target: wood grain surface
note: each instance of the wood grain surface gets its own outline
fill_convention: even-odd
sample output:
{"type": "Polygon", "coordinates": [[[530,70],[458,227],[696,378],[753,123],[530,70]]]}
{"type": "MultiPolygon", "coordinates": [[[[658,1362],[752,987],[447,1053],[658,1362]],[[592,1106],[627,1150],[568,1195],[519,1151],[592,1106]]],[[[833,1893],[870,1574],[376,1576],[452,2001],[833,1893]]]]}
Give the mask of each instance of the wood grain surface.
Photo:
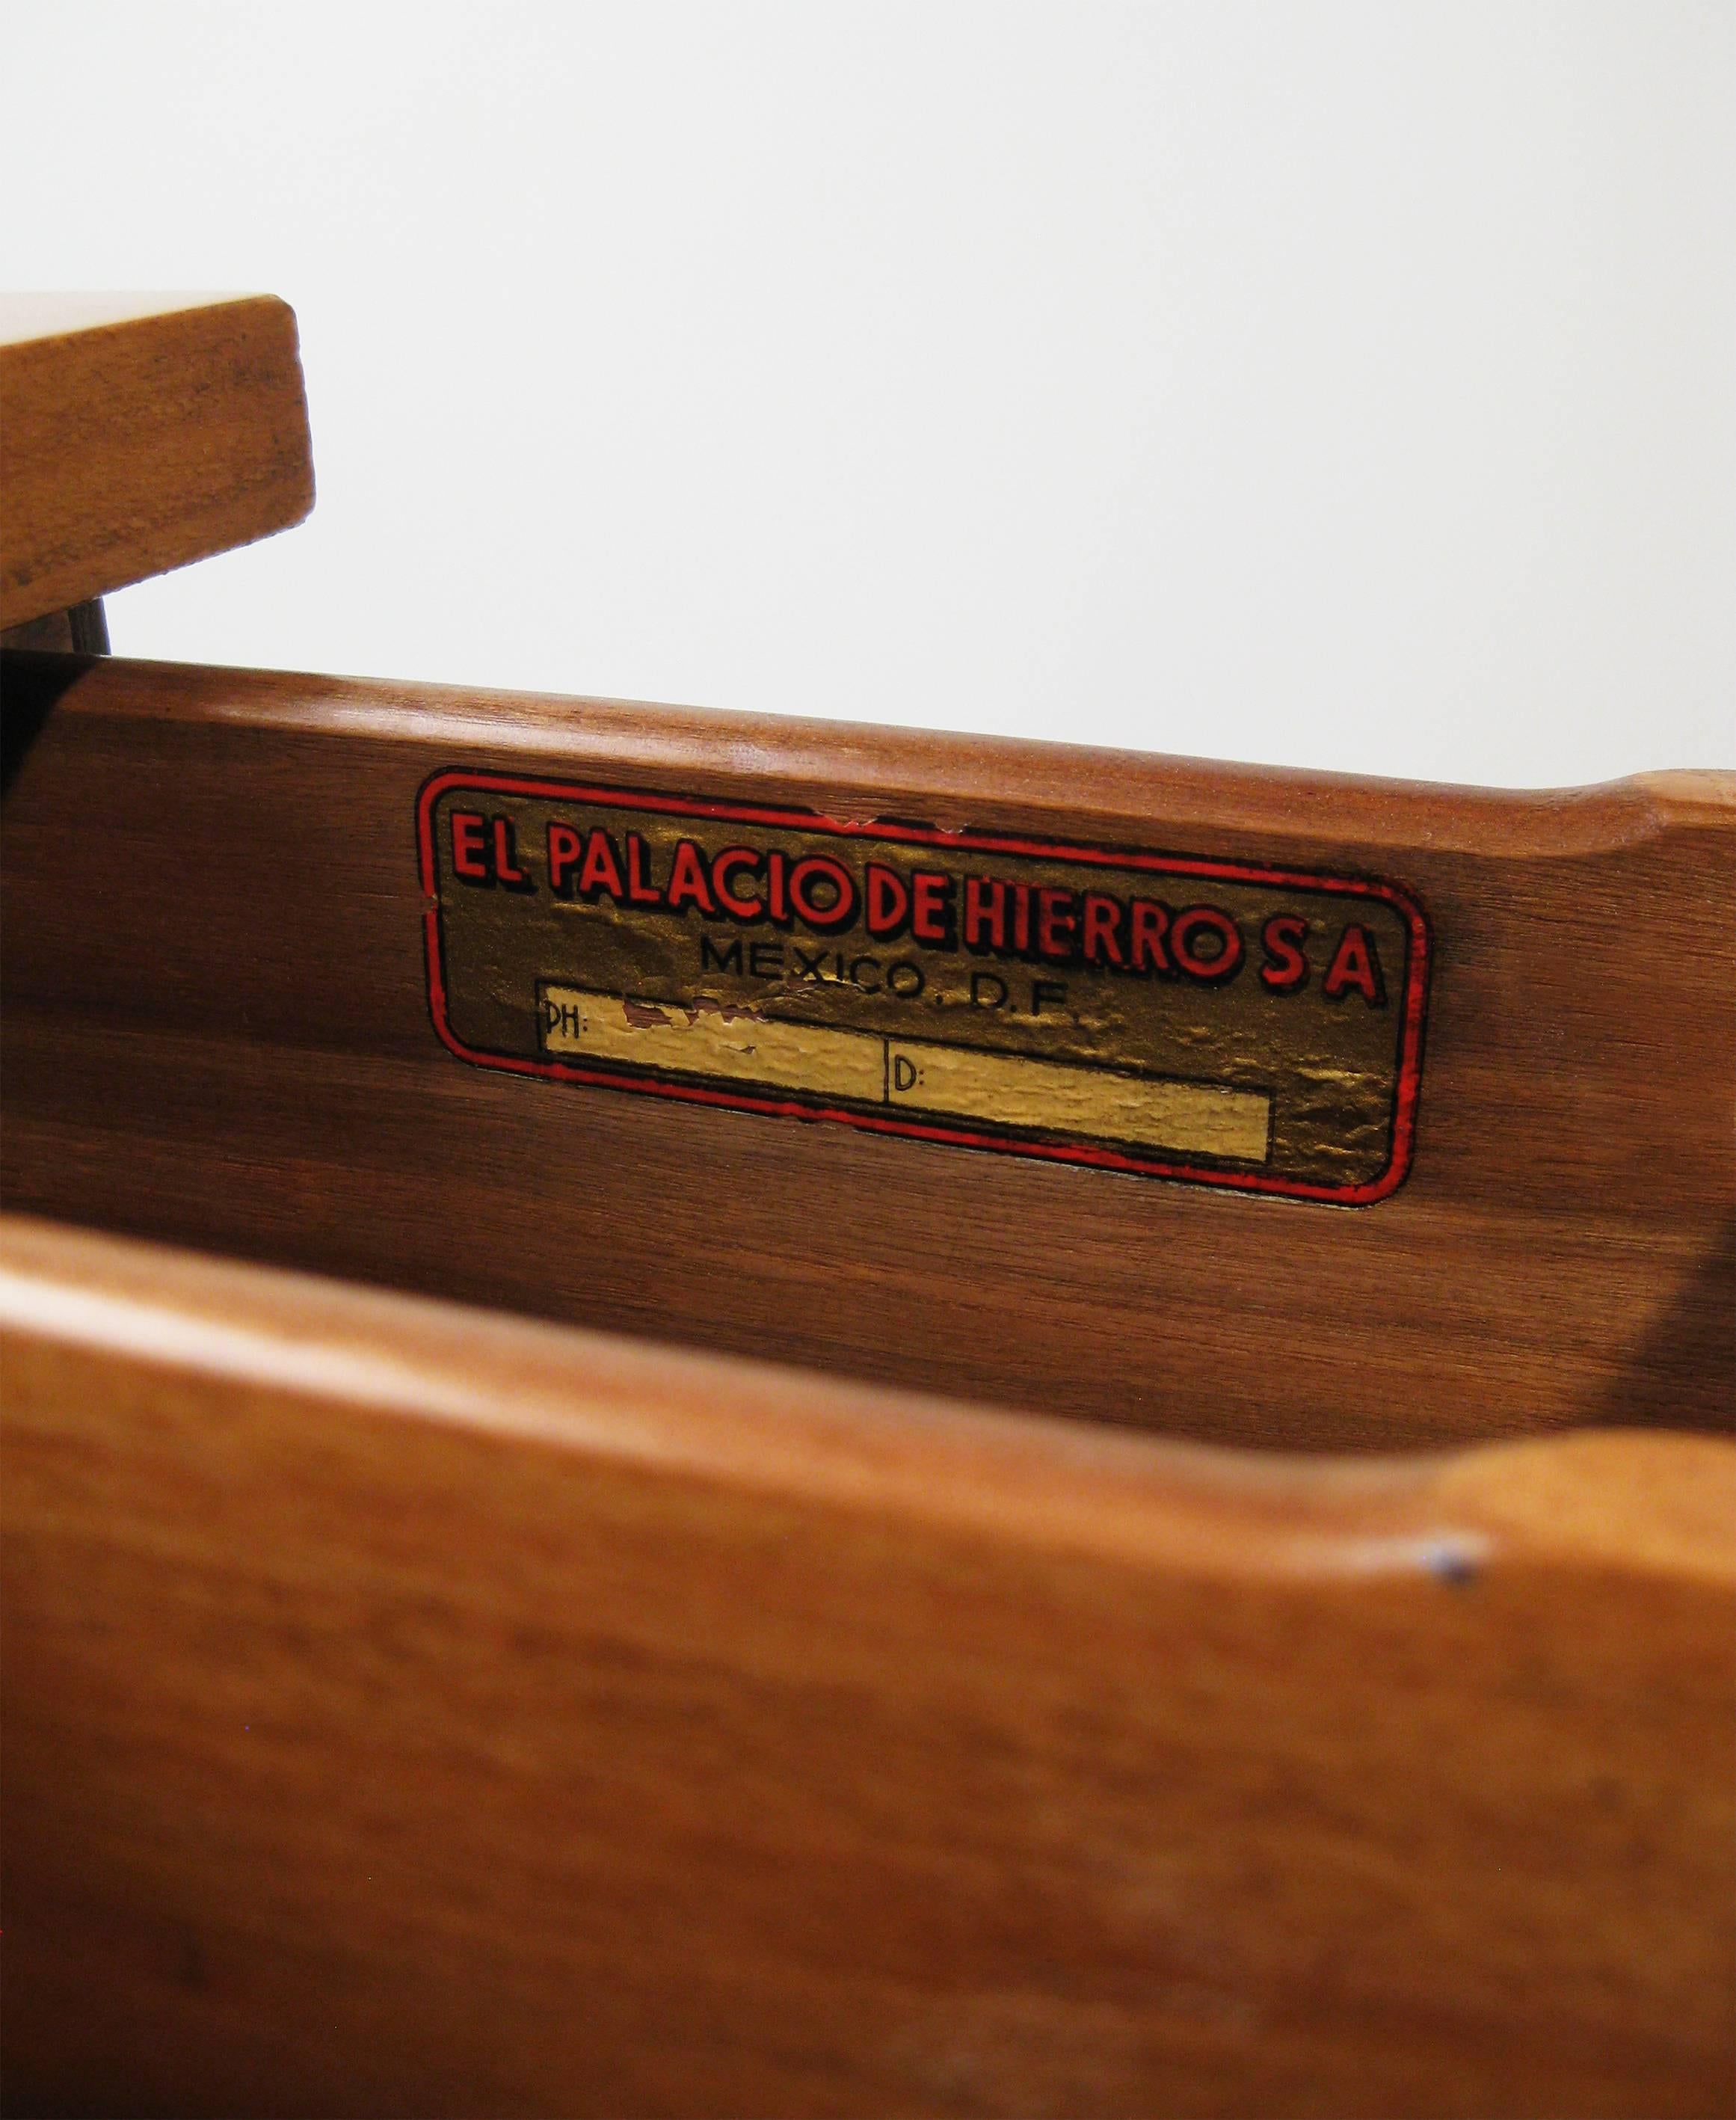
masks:
{"type": "Polygon", "coordinates": [[[979,2113],[1723,2115],[1736,2076],[1736,1448],[1718,1438],[1604,1433],[1404,1460],[1283,1459],[947,1405],[11,1221],[2,1230],[7,2109],[151,2113],[979,2113]]]}
{"type": "Polygon", "coordinates": [[[12,781],[4,833],[3,1188],[15,1207],[279,1263],[959,1396],[1229,1441],[1374,1449],[1616,1422],[1729,1429],[1736,1369],[1736,783],[1693,774],[1535,797],[1418,788],[941,735],[47,655],[7,662],[8,727],[41,729],[12,781]],[[1362,1210],[1233,1194],[484,1072],[445,1052],[429,1024],[414,819],[418,789],[450,766],[587,775],[624,784],[1390,876],[1427,908],[1435,955],[1413,1169],[1395,1197],[1362,1210]]]}
{"type": "Polygon", "coordinates": [[[311,451],[295,317],[285,304],[268,296],[0,296],[0,627],[12,628],[188,562],[257,539],[300,521],[313,504],[311,451]]]}

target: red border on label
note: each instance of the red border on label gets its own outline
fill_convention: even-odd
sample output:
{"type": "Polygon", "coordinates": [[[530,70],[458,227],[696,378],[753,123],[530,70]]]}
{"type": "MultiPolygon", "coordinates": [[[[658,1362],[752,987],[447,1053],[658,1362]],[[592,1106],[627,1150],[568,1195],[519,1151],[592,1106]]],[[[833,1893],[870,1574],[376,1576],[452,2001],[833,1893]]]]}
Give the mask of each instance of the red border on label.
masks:
{"type": "Polygon", "coordinates": [[[1388,1197],[1404,1183],[1411,1166],[1420,1083],[1430,952],[1429,928],[1421,906],[1407,890],[1386,881],[1241,863],[1207,858],[1181,858],[908,824],[839,820],[812,811],[449,769],[434,774],[420,791],[417,821],[429,1007],[434,1030],[448,1049],[462,1060],[488,1068],[771,1115],[842,1123],[861,1130],[1042,1160],[1344,1206],[1369,1206],[1388,1197]],[[1360,1185],[1334,1188],[1294,1179],[1139,1157],[1104,1146],[1047,1143],[824,1106],[476,1050],[455,1036],[448,1016],[432,811],[443,794],[460,788],[917,845],[1058,859],[1105,867],[1297,889],[1378,900],[1393,906],[1406,921],[1409,938],[1391,1158],[1379,1178],[1360,1185]]]}

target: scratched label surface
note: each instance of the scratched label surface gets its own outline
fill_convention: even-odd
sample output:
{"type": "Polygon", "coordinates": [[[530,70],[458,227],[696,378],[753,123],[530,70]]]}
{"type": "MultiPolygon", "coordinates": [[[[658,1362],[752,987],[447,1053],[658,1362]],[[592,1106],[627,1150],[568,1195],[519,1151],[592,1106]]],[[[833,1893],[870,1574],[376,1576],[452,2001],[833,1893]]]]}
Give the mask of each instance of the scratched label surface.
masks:
{"type": "Polygon", "coordinates": [[[450,771],[424,787],[417,813],[431,1016],[439,1037],[462,1059],[522,1074],[1159,1178],[1358,1206],[1387,1197],[1408,1170],[1420,1085],[1429,937],[1422,911],[1402,887],[1381,880],[884,821],[867,823],[690,796],[450,771]]]}

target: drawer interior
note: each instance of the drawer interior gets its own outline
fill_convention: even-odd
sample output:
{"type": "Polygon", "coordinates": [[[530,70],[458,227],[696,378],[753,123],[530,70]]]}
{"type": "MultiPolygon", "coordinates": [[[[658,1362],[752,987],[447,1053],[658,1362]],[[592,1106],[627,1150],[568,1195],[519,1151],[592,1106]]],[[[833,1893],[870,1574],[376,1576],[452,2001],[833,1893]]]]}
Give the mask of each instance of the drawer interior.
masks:
{"type": "MultiPolygon", "coordinates": [[[[1506,796],[1345,782],[977,739],[56,655],[7,656],[3,1185],[8,1206],[95,1227],[528,1314],[1001,1405],[1282,1449],[1395,1449],[1602,1424],[1729,1427],[1732,1342],[1736,817],[1728,783],[1685,775],[1562,796],[1506,796]],[[1387,886],[1420,910],[1430,951],[1404,1182],[1362,1204],[1259,1190],[1232,1167],[1181,1176],[959,1142],[959,1123],[889,1132],[719,1101],[476,1062],[443,1044],[428,954],[432,918],[417,824],[442,777],[453,785],[596,787],[633,800],[874,821],[945,846],[1044,844],[1387,886]]],[[[539,978],[557,1010],[606,977],[532,958],[462,969],[473,988],[539,978]]],[[[1041,961],[959,958],[993,989],[1047,974],[1041,961]]],[[[1382,1006],[1400,1005],[1402,980],[1384,968],[1382,1006]]],[[[1353,976],[1345,1007],[1371,1007],[1353,976]]]]}

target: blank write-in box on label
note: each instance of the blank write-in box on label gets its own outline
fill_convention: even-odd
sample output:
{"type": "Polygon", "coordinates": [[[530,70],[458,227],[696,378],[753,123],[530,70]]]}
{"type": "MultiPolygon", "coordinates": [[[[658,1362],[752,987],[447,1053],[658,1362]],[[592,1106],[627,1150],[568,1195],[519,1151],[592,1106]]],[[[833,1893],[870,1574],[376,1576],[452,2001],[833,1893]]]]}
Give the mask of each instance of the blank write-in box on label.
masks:
{"type": "Polygon", "coordinates": [[[1261,1165],[1267,1160],[1272,1100],[1262,1093],[1049,1061],[1014,1053],[864,1034],[708,1007],[692,1008],[550,984],[542,988],[543,1039],[547,1053],[678,1076],[923,1113],[1025,1131],[1056,1133],[1261,1165]]]}

